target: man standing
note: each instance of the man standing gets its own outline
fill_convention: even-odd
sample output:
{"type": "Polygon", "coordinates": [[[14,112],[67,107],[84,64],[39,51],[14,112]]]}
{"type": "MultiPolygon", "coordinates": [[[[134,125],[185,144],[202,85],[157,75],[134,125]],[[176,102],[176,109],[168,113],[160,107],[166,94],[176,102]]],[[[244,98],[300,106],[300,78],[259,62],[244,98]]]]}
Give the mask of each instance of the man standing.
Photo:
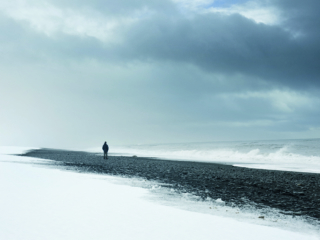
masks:
{"type": "Polygon", "coordinates": [[[108,152],[109,148],[107,144],[107,142],[105,142],[102,147],[102,148],[104,152],[104,159],[108,159],[108,152]]]}

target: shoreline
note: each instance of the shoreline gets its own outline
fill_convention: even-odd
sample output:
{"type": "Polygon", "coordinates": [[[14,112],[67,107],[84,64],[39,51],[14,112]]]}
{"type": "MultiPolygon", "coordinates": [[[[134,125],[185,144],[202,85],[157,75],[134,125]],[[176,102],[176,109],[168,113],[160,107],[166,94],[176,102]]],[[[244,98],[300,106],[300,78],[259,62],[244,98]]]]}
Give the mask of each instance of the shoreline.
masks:
{"type": "Polygon", "coordinates": [[[250,201],[256,203],[258,208],[270,207],[280,209],[283,214],[295,216],[307,216],[315,219],[320,220],[320,174],[274,170],[254,169],[218,163],[187,161],[164,160],[155,158],[125,157],[123,156],[110,156],[106,161],[103,157],[93,153],[62,150],[46,149],[37,149],[18,156],[55,160],[53,164],[64,168],[81,172],[87,172],[132,177],[140,177],[149,180],[155,180],[161,183],[168,184],[179,192],[187,192],[205,199],[209,198],[214,199],[220,198],[228,205],[236,205],[241,207],[250,201]]]}

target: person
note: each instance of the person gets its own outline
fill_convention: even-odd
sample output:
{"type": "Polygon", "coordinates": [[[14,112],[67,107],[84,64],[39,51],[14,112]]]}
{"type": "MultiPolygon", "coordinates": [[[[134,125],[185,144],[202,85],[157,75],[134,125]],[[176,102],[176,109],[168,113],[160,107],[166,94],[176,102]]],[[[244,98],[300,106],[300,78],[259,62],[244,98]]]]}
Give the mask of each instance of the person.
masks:
{"type": "Polygon", "coordinates": [[[107,142],[105,142],[102,147],[102,148],[104,152],[104,159],[108,159],[108,152],[109,148],[107,144],[107,142]]]}

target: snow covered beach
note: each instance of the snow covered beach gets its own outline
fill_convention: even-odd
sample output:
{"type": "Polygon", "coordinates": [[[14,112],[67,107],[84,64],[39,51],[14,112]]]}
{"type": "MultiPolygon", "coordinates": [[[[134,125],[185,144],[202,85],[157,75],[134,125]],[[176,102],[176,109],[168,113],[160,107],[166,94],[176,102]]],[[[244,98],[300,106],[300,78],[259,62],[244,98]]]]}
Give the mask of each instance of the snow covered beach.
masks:
{"type": "Polygon", "coordinates": [[[136,177],[141,177],[148,180],[158,181],[169,185],[179,192],[187,192],[200,197],[202,199],[221,199],[229,205],[245,205],[249,201],[254,202],[262,207],[271,207],[281,209],[284,214],[297,216],[303,215],[312,217],[320,220],[320,197],[319,193],[320,179],[320,175],[312,173],[298,173],[286,171],[277,171],[258,169],[251,169],[220,164],[184,161],[173,161],[145,158],[110,156],[106,162],[100,155],[83,152],[41,149],[29,152],[23,155],[39,158],[55,160],[55,163],[68,168],[73,168],[79,171],[93,173],[102,173],[119,176],[136,177]]]}
{"type": "MultiPolygon", "coordinates": [[[[1,199],[1,239],[133,239],[210,239],[214,238],[223,239],[258,239],[290,239],[319,239],[319,229],[316,221],[310,222],[302,216],[294,216],[284,215],[271,209],[264,213],[255,208],[245,209],[229,206],[221,199],[202,200],[185,192],[179,192],[179,188],[172,187],[168,188],[161,185],[159,179],[152,182],[152,175],[127,178],[120,172],[125,170],[129,177],[130,165],[126,170],[119,166],[113,166],[121,177],[93,173],[99,173],[99,166],[98,161],[102,162],[101,156],[80,152],[46,150],[51,159],[56,158],[61,161],[42,160],[18,156],[0,155],[1,191],[6,193],[1,199]],[[73,171],[60,171],[61,167],[73,171]],[[84,162],[91,161],[91,167],[84,162]],[[258,218],[263,214],[265,218],[258,218]],[[76,173],[80,171],[87,174],[76,173]]],[[[120,162],[138,160],[133,158],[122,159],[110,158],[110,162],[121,164],[120,162]]],[[[152,165],[150,162],[144,167],[148,168],[152,165]]]]}

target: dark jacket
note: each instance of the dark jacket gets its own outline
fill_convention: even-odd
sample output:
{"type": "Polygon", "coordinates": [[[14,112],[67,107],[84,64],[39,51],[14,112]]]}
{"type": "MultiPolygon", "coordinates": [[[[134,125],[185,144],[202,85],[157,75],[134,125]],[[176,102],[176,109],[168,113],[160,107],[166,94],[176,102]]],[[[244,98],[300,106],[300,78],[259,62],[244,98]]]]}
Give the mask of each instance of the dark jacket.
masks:
{"type": "Polygon", "coordinates": [[[108,152],[109,148],[106,142],[105,142],[102,148],[104,152],[108,152]]]}

